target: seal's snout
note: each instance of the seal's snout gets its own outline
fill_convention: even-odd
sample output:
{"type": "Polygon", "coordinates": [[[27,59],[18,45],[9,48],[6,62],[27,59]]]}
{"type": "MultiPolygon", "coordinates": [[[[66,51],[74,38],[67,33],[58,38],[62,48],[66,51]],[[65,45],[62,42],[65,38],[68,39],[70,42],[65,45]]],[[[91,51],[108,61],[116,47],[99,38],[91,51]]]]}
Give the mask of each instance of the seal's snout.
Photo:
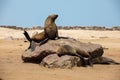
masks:
{"type": "Polygon", "coordinates": [[[58,17],[57,13],[55,16],[58,17]]]}
{"type": "Polygon", "coordinates": [[[57,14],[54,15],[55,19],[59,16],[57,14]]]}
{"type": "Polygon", "coordinates": [[[58,14],[51,14],[53,15],[48,15],[55,19],[58,17],[58,14]]]}

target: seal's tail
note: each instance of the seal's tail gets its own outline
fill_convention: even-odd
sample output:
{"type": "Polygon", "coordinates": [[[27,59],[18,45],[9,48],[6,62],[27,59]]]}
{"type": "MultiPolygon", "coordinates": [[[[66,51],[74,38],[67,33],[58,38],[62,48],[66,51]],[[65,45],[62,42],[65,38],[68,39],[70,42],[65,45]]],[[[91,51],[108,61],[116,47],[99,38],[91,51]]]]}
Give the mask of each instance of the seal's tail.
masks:
{"type": "Polygon", "coordinates": [[[28,32],[24,30],[24,33],[23,33],[27,40],[30,42],[32,41],[28,33],[26,33],[28,32]]]}

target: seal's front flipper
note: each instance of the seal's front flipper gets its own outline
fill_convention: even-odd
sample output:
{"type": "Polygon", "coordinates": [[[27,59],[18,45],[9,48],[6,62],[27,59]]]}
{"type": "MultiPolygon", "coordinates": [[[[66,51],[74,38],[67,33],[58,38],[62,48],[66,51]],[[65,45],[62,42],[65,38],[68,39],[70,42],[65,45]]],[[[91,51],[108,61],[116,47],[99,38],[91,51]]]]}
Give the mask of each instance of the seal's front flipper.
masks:
{"type": "Polygon", "coordinates": [[[37,45],[36,44],[33,40],[30,45],[31,52],[32,51],[34,51],[37,45]]]}
{"type": "Polygon", "coordinates": [[[39,45],[45,44],[49,39],[50,38],[48,38],[44,39],[43,41],[41,41],[39,45]]]}
{"type": "Polygon", "coordinates": [[[82,63],[83,68],[84,67],[86,67],[86,63],[85,59],[81,56],[79,56],[80,59],[82,63]]]}
{"type": "Polygon", "coordinates": [[[92,58],[88,59],[88,65],[91,67],[93,67],[92,59],[90,59],[92,58]]]}

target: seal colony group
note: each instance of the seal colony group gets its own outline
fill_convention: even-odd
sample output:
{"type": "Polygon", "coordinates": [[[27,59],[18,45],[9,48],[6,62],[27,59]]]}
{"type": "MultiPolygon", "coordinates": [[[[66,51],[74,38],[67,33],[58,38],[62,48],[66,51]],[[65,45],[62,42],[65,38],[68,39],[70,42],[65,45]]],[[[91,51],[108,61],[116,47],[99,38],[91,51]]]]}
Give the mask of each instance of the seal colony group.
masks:
{"type": "MultiPolygon", "coordinates": [[[[39,45],[41,45],[45,43],[50,39],[51,40],[55,40],[57,37],[57,39],[62,38],[66,39],[66,37],[59,37],[58,34],[58,29],[55,23],[56,18],[57,20],[58,15],[56,14],[51,14],[53,15],[49,15],[46,19],[44,25],[44,32],[42,32],[33,36],[30,38],[29,34],[24,30],[24,34],[27,39],[30,43],[29,49],[30,48],[32,48],[33,51],[35,47],[32,45],[31,46],[32,42],[33,41],[39,43],[39,45]]],[[[70,55],[74,55],[80,57],[81,61],[82,59],[83,65],[84,67],[85,65],[85,61],[83,57],[87,57],[86,56],[90,58],[90,57],[89,53],[88,53],[83,50],[79,51],[76,49],[72,49],[72,47],[68,46],[62,46],[57,50],[57,54],[59,55],[63,54],[61,55],[66,55],[66,54],[70,55]],[[76,53],[79,52],[80,52],[80,53],[76,53]],[[81,53],[82,52],[82,55],[81,53]]],[[[90,64],[92,67],[91,61],[90,64]]]]}
{"type": "MultiPolygon", "coordinates": [[[[36,42],[40,45],[46,44],[45,43],[49,40],[55,40],[56,38],[58,39],[62,38],[66,39],[66,37],[59,37],[58,34],[58,29],[55,23],[56,18],[57,20],[58,15],[56,14],[51,14],[53,15],[49,15],[46,19],[44,23],[44,31],[40,33],[36,34],[30,38],[29,33],[28,35],[27,31],[24,30],[24,35],[26,38],[30,43],[30,45],[28,49],[34,50],[35,49],[35,45],[32,44],[32,41],[33,43],[36,42]]],[[[67,55],[72,55],[80,57],[81,60],[83,64],[81,65],[86,66],[86,63],[84,58],[88,58],[87,60],[87,64],[91,66],[93,65],[92,62],[92,58],[90,54],[86,51],[82,49],[79,49],[75,47],[67,45],[62,45],[64,46],[59,46],[59,47],[56,52],[58,55],[58,56],[67,55]]],[[[101,62],[99,59],[99,63],[101,62]]],[[[104,60],[107,61],[108,63],[108,60],[104,60]]]]}

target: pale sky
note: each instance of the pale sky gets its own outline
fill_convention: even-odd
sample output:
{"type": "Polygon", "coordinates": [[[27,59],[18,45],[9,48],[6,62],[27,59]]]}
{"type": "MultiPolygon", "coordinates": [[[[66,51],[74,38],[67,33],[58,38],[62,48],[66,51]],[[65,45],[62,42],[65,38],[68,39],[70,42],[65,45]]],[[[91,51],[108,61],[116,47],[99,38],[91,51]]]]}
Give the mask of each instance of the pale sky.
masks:
{"type": "Polygon", "coordinates": [[[0,0],[0,25],[12,25],[26,27],[38,26],[42,26],[44,25],[44,21],[48,15],[53,14],[58,14],[59,16],[56,21],[56,24],[59,26],[104,26],[109,27],[116,26],[120,26],[120,0],[63,0],[65,1],[61,0],[0,0]]]}

